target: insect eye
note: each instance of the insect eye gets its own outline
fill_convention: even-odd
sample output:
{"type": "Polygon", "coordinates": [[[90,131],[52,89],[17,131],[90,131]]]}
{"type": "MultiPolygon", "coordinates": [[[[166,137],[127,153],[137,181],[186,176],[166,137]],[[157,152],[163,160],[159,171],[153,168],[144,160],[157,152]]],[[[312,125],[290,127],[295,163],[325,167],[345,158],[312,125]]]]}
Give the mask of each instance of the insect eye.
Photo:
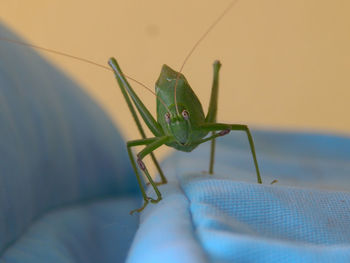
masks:
{"type": "Polygon", "coordinates": [[[171,114],[167,113],[165,115],[165,120],[169,125],[170,123],[170,115],[171,114]]]}
{"type": "Polygon", "coordinates": [[[182,113],[183,118],[186,120],[190,119],[189,118],[189,113],[185,110],[183,110],[182,113]]]}

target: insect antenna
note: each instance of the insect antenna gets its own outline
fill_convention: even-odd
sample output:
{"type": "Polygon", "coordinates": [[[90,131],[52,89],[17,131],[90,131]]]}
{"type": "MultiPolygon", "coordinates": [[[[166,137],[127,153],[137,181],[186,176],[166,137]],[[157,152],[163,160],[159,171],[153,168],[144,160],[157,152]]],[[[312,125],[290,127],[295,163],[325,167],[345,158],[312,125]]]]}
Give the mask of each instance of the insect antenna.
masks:
{"type": "Polygon", "coordinates": [[[177,104],[176,91],[177,86],[180,75],[184,67],[188,60],[191,56],[197,47],[206,37],[212,30],[222,19],[238,1],[239,0],[235,0],[231,2],[219,16],[209,27],[196,42],[191,49],[185,58],[182,64],[180,69],[177,74],[174,90],[174,99],[176,110],[178,115],[180,115],[179,112],[177,104]]]}
{"type": "MultiPolygon", "coordinates": [[[[35,49],[41,50],[47,52],[66,57],[82,62],[87,63],[91,65],[96,66],[105,70],[112,71],[114,71],[112,69],[108,67],[91,60],[80,57],[63,52],[31,44],[12,39],[7,38],[3,37],[0,36],[0,40],[3,41],[27,47],[31,47],[35,49]]],[[[154,92],[151,89],[141,82],[132,77],[129,76],[123,73],[124,77],[135,82],[143,87],[159,99],[159,100],[169,112],[170,112],[164,101],[154,92]]]]}

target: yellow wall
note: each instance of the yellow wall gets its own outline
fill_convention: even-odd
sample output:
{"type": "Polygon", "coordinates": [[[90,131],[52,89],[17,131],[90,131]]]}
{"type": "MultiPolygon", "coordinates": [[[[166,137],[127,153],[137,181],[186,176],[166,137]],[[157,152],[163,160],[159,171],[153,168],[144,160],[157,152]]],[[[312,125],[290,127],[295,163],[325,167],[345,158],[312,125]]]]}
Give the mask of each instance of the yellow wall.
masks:
{"type": "MultiPolygon", "coordinates": [[[[350,0],[295,0],[291,1],[281,0],[241,0],[197,49],[183,70],[206,110],[208,104],[212,74],[212,63],[216,58],[222,61],[218,120],[234,123],[246,123],[253,126],[350,134],[349,102],[350,92],[350,0]]],[[[0,9],[1,20],[6,23],[25,38],[28,42],[105,63],[110,56],[115,56],[126,73],[136,78],[152,88],[163,63],[178,69],[187,53],[195,42],[230,1],[178,0],[174,1],[162,0],[143,1],[129,0],[125,1],[111,0],[92,1],[84,0],[37,0],[31,1],[1,0],[0,9]]],[[[122,129],[125,136],[130,139],[139,138],[138,134],[112,74],[86,64],[43,53],[77,81],[100,102],[122,129]]],[[[135,84],[135,89],[154,113],[155,97],[135,84]]]]}

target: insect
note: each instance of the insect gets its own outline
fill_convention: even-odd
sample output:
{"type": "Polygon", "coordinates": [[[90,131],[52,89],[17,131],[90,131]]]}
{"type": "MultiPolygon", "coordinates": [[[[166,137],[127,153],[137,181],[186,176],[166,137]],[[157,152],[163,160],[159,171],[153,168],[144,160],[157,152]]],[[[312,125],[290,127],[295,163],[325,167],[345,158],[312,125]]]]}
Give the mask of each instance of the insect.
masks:
{"type": "Polygon", "coordinates": [[[154,203],[158,203],[162,197],[157,185],[165,184],[167,181],[157,161],[152,152],[161,146],[166,145],[185,152],[190,152],[204,142],[211,141],[211,147],[209,169],[209,173],[213,174],[215,147],[215,138],[226,135],[232,130],[244,131],[247,135],[255,166],[258,183],[262,183],[252,137],[248,127],[241,124],[225,124],[216,122],[218,98],[219,71],[222,64],[218,61],[214,61],[214,71],[213,82],[209,107],[207,114],[205,115],[201,104],[185,77],[181,72],[184,65],[191,54],[196,47],[205,37],[210,31],[226,14],[237,1],[233,1],[203,35],[194,46],[189,54],[186,58],[179,72],[172,69],[168,65],[163,65],[160,75],[155,85],[157,104],[157,120],[153,117],[129,84],[115,58],[111,58],[108,62],[114,72],[119,85],[140,132],[143,138],[138,140],[127,141],[127,148],[130,160],[137,178],[144,200],[143,206],[130,212],[140,212],[146,207],[149,202],[154,203]],[[151,155],[152,160],[157,168],[161,178],[159,183],[154,182],[145,165],[143,160],[147,155],[151,155]],[[157,195],[157,200],[147,196],[143,187],[140,174],[137,165],[146,176],[157,195]],[[135,110],[128,96],[130,97],[143,120],[155,137],[145,138],[143,130],[139,123],[135,110]],[[144,149],[137,154],[136,162],[131,150],[134,146],[145,146],[144,149]],[[207,136],[210,132],[211,136],[207,136]]]}
{"type": "MultiPolygon", "coordinates": [[[[163,65],[160,75],[155,85],[155,93],[151,91],[156,97],[157,111],[157,117],[154,118],[130,85],[127,79],[135,80],[123,73],[116,59],[112,58],[107,62],[114,73],[122,93],[142,138],[135,140],[127,141],[126,145],[129,158],[137,178],[138,183],[143,197],[143,205],[129,213],[140,212],[150,203],[157,203],[163,199],[157,185],[166,184],[167,180],[153,152],[158,148],[164,145],[186,152],[190,152],[196,148],[200,144],[211,141],[211,145],[209,167],[209,174],[213,174],[214,170],[215,139],[227,134],[232,130],[245,132],[249,142],[257,177],[257,182],[261,184],[262,180],[260,174],[253,139],[247,125],[239,124],[216,123],[218,100],[219,78],[219,73],[221,65],[220,61],[215,61],[213,65],[213,80],[210,101],[208,110],[205,115],[201,103],[189,84],[185,77],[181,72],[188,59],[198,45],[235,4],[238,0],[234,0],[212,24],[202,36],[195,44],[185,59],[179,71],[175,71],[167,65],[163,65]],[[160,175],[160,182],[155,182],[149,172],[143,161],[144,158],[149,155],[160,175]],[[143,183],[141,174],[138,167],[146,177],[156,194],[156,199],[147,196],[143,183]],[[138,111],[144,122],[154,136],[147,138],[136,111],[138,111]],[[136,146],[145,146],[134,158],[132,150],[136,146]]],[[[6,39],[0,38],[2,40],[8,41],[29,46],[87,62],[105,68],[106,67],[91,61],[53,50],[6,39]]],[[[150,90],[141,83],[136,81],[147,89],[150,90]]]]}

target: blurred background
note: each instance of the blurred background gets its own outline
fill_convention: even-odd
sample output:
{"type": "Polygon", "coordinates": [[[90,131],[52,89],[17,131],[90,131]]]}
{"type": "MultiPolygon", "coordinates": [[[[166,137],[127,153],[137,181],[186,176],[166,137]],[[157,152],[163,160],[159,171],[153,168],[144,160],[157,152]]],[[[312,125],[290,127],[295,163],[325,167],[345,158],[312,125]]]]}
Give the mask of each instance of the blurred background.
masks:
{"type": "MultiPolygon", "coordinates": [[[[350,135],[349,101],[350,95],[350,1],[346,0],[297,0],[291,1],[269,0],[240,0],[237,4],[198,47],[184,68],[183,72],[200,99],[206,113],[208,105],[212,79],[212,63],[217,58],[223,63],[220,79],[218,122],[243,123],[260,128],[328,133],[350,135]]],[[[0,20],[23,37],[29,43],[69,53],[107,65],[108,57],[115,56],[125,72],[153,89],[163,63],[179,70],[186,55],[203,33],[231,1],[187,0],[170,1],[166,0],[137,1],[133,0],[124,1],[112,0],[91,1],[81,0],[37,0],[33,1],[1,0],[0,20]]],[[[126,139],[136,139],[140,137],[112,73],[90,65],[44,52],[38,51],[82,86],[106,111],[121,130],[126,139]]],[[[141,87],[130,82],[151,111],[155,114],[155,97],[141,87]]],[[[160,155],[165,154],[167,149],[160,149],[160,155]]]]}

